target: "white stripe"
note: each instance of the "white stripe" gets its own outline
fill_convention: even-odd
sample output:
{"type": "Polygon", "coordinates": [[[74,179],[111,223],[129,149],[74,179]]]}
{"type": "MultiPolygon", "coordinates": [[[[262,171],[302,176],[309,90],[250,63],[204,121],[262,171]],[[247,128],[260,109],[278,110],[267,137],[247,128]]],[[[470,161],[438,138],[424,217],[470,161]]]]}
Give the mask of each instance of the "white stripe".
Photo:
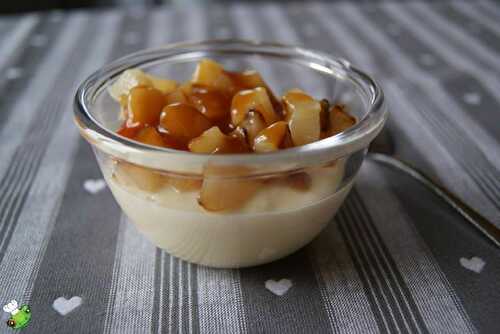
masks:
{"type": "Polygon", "coordinates": [[[387,190],[389,185],[380,169],[372,163],[366,163],[360,172],[358,185],[360,195],[366,204],[383,239],[408,285],[410,291],[414,297],[417,305],[430,332],[435,333],[472,333],[476,331],[449,283],[432,256],[431,252],[420,237],[401,207],[397,198],[387,190]],[[423,285],[422,282],[430,282],[423,285]],[[381,206],[382,201],[385,205],[381,206]]]}
{"type": "Polygon", "coordinates": [[[477,3],[487,12],[493,15],[495,15],[500,18],[500,6],[497,4],[499,3],[495,3],[489,0],[477,0],[477,3]]]}
{"type": "Polygon", "coordinates": [[[198,266],[198,296],[200,327],[200,333],[242,333],[246,332],[245,327],[241,328],[241,320],[245,318],[243,304],[241,298],[241,290],[239,272],[236,270],[224,270],[212,269],[202,266],[198,266]]]}
{"type": "Polygon", "coordinates": [[[154,277],[155,273],[154,269],[155,255],[156,248],[150,243],[145,241],[141,234],[137,231],[134,225],[123,216],[120,223],[120,232],[122,235],[122,241],[117,244],[117,256],[120,260],[115,262],[118,268],[115,276],[117,293],[114,295],[113,304],[108,306],[108,312],[106,313],[107,333],[134,333],[143,332],[148,329],[151,323],[153,305],[154,277]],[[110,308],[112,311],[112,317],[108,317],[110,308]]]}
{"type": "Polygon", "coordinates": [[[38,15],[28,15],[23,17],[19,23],[15,26],[13,30],[5,34],[5,38],[1,41],[0,48],[0,70],[3,76],[4,72],[4,68],[13,56],[17,54],[18,50],[17,48],[21,45],[21,43],[27,36],[31,31],[32,28],[38,23],[40,19],[38,15]]]}
{"type": "MultiPolygon", "coordinates": [[[[314,270],[332,330],[336,333],[366,333],[377,332],[377,324],[359,276],[355,269],[354,265],[339,231],[337,223],[330,223],[325,230],[310,246],[310,257],[314,270]]],[[[378,309],[382,315],[380,305],[377,304],[378,309]]],[[[386,323],[385,318],[381,319],[386,323]]]]}
{"type": "MultiPolygon", "coordinates": [[[[462,48],[469,50],[474,50],[474,55],[481,59],[486,63],[490,65],[493,70],[497,70],[500,69],[500,57],[489,49],[475,38],[464,33],[462,29],[458,29],[452,22],[442,17],[432,10],[424,3],[417,3],[415,2],[410,5],[419,12],[440,31],[444,32],[453,39],[459,42],[462,48]]],[[[457,57],[462,57],[461,49],[456,48],[446,41],[446,45],[450,45],[450,53],[458,52],[457,57]]],[[[488,73],[488,71],[483,69],[480,73],[488,73]]],[[[482,69],[479,65],[478,68],[482,69]]]]}
{"type": "Polygon", "coordinates": [[[463,14],[471,18],[478,24],[480,24],[495,32],[498,35],[500,35],[500,25],[498,21],[492,19],[488,16],[480,12],[477,5],[472,5],[471,3],[462,1],[454,1],[450,2],[451,7],[452,6],[463,14]]]}
{"type": "MultiPolygon", "coordinates": [[[[34,280],[49,239],[71,168],[74,155],[76,151],[78,134],[73,124],[73,117],[70,111],[72,106],[72,95],[79,80],[98,64],[106,55],[110,51],[108,46],[114,35],[111,27],[113,20],[104,20],[102,28],[109,33],[99,35],[95,41],[95,47],[90,50],[90,54],[82,60],[82,65],[74,80],[73,85],[65,90],[64,103],[49,104],[49,107],[64,108],[63,117],[48,147],[25,203],[0,267],[0,299],[10,298],[23,295],[28,301],[34,280]],[[18,264],[22,257],[22,265],[18,264]]],[[[34,94],[19,98],[21,100],[33,98],[30,102],[38,106],[52,88],[60,88],[54,82],[58,77],[59,71],[69,53],[79,41],[78,37],[81,33],[88,21],[88,17],[83,15],[77,15],[71,17],[64,29],[60,39],[41,66],[41,69],[26,92],[34,94]]],[[[22,102],[13,110],[14,118],[20,117],[15,112],[24,113],[26,117],[20,120],[25,123],[34,116],[29,114],[40,112],[49,112],[49,110],[40,110],[22,102]],[[25,113],[17,108],[28,108],[31,113],[25,113]]],[[[12,138],[18,137],[25,138],[21,133],[12,138]]]]}

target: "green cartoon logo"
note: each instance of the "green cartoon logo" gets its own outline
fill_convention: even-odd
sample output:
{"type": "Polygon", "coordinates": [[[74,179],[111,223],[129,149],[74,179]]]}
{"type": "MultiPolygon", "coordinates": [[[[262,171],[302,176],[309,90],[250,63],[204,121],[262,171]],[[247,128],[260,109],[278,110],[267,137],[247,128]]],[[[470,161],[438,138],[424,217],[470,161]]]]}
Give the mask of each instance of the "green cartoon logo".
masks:
{"type": "Polygon", "coordinates": [[[19,309],[18,304],[16,300],[11,300],[8,304],[4,305],[3,310],[6,312],[11,314],[10,318],[6,321],[8,326],[14,329],[21,329],[26,327],[29,323],[31,319],[31,311],[29,305],[22,305],[19,309]]]}

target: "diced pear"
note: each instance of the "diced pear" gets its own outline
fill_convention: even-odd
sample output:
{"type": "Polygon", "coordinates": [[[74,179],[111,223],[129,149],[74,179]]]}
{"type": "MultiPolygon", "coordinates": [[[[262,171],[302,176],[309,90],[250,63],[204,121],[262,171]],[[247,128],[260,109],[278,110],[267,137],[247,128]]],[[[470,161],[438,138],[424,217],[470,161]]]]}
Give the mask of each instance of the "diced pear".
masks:
{"type": "Polygon", "coordinates": [[[131,186],[147,192],[156,192],[166,185],[168,178],[151,169],[126,162],[121,161],[116,164],[113,176],[118,182],[126,186],[131,186]]]}
{"type": "Polygon", "coordinates": [[[281,112],[281,104],[265,81],[260,74],[260,73],[254,70],[247,70],[243,72],[227,72],[232,80],[235,87],[237,91],[258,88],[256,87],[261,87],[265,88],[268,94],[270,100],[273,107],[276,112],[281,112]]]}
{"type": "Polygon", "coordinates": [[[356,119],[352,116],[347,113],[341,106],[335,105],[330,111],[329,115],[330,120],[330,124],[329,135],[332,136],[346,130],[352,126],[356,123],[356,119]]]}
{"type": "Polygon", "coordinates": [[[268,95],[266,89],[262,87],[258,87],[254,89],[241,91],[234,95],[231,104],[231,122],[234,126],[238,126],[245,119],[247,114],[251,111],[255,111],[261,114],[266,124],[269,125],[279,120],[278,116],[274,110],[268,95]]]}
{"type": "Polygon", "coordinates": [[[181,103],[174,103],[166,106],[161,113],[160,118],[160,131],[164,132],[178,141],[187,143],[192,139],[200,136],[203,132],[211,127],[210,121],[204,116],[192,105],[181,103]]]}
{"type": "Polygon", "coordinates": [[[153,127],[147,127],[140,130],[135,137],[134,140],[138,141],[142,143],[154,146],[165,147],[167,146],[160,133],[153,127]]]}
{"type": "Polygon", "coordinates": [[[284,104],[286,110],[288,123],[292,139],[295,146],[304,145],[316,141],[320,139],[320,120],[321,106],[319,102],[303,92],[298,90],[293,90],[287,92],[283,97],[284,104]]]}
{"type": "Polygon", "coordinates": [[[240,123],[239,127],[244,129],[246,136],[247,142],[251,145],[253,145],[254,140],[257,135],[265,128],[266,128],[266,124],[263,119],[260,113],[253,111],[249,111],[244,120],[240,123]]]}
{"type": "Polygon", "coordinates": [[[240,138],[233,136],[226,135],[220,131],[220,130],[216,125],[207,130],[202,134],[198,137],[191,140],[188,146],[190,151],[196,153],[206,153],[210,154],[219,153],[242,153],[247,151],[246,143],[241,140],[240,138]]]}
{"type": "Polygon", "coordinates": [[[183,90],[180,88],[176,88],[178,89],[175,89],[170,93],[166,95],[166,104],[168,105],[176,103],[187,103],[188,101],[187,97],[183,90]]]}
{"type": "Polygon", "coordinates": [[[243,177],[249,172],[243,167],[239,168],[234,166],[222,167],[212,167],[214,166],[205,169],[205,175],[199,197],[198,202],[202,207],[208,211],[220,211],[237,209],[244,205],[255,193],[261,185],[260,181],[250,179],[243,177]]]}
{"type": "Polygon", "coordinates": [[[233,88],[232,81],[226,73],[221,65],[212,60],[206,59],[202,59],[198,64],[192,78],[191,83],[197,84],[209,87],[213,89],[224,91],[231,91],[233,88]]]}
{"type": "Polygon", "coordinates": [[[228,95],[216,90],[211,89],[203,86],[196,85],[192,85],[188,97],[189,101],[198,108],[201,113],[213,122],[217,122],[225,120],[229,117],[230,112],[229,112],[231,100],[228,95]]]}
{"type": "Polygon", "coordinates": [[[152,87],[138,86],[131,89],[128,98],[128,102],[127,113],[128,117],[127,124],[130,126],[138,125],[145,126],[158,124],[160,114],[163,108],[166,104],[165,96],[158,90],[152,87]]]}
{"type": "Polygon", "coordinates": [[[178,192],[189,192],[196,191],[200,189],[202,185],[202,180],[200,179],[179,177],[169,176],[168,179],[168,184],[178,192]]]}
{"type": "Polygon", "coordinates": [[[172,92],[176,89],[178,83],[174,80],[165,79],[157,77],[150,75],[148,75],[149,78],[152,84],[152,86],[160,91],[164,94],[168,94],[172,92]]]}
{"type": "Polygon", "coordinates": [[[312,181],[311,176],[308,174],[304,172],[301,172],[289,175],[285,178],[285,183],[293,189],[300,191],[307,191],[311,187],[312,181]]]}
{"type": "Polygon", "coordinates": [[[255,138],[253,147],[255,152],[262,153],[275,151],[281,148],[283,142],[286,136],[288,130],[288,126],[286,122],[282,121],[278,121],[259,132],[259,134],[255,138]]]}
{"type": "Polygon", "coordinates": [[[132,88],[139,86],[152,86],[152,82],[148,75],[139,69],[130,69],[124,71],[117,80],[112,85],[108,87],[108,91],[112,98],[116,100],[116,101],[120,101],[120,97],[123,95],[127,96],[132,88]]]}

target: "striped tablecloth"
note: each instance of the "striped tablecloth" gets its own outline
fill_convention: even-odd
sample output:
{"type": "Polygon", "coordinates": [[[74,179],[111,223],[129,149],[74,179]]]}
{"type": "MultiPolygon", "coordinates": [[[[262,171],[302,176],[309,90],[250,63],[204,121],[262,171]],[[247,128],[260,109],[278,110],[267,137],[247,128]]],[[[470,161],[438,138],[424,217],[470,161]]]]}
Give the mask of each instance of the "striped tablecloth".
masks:
{"type": "MultiPolygon", "coordinates": [[[[311,245],[287,258],[269,265],[240,270],[214,270],[183,262],[154,247],[127,222],[107,189],[92,195],[83,188],[85,180],[102,178],[88,145],[81,139],[72,123],[72,99],[79,81],[104,63],[135,50],[181,40],[234,37],[300,44],[343,56],[379,79],[386,93],[391,113],[388,128],[396,140],[398,155],[432,174],[500,227],[500,5],[490,0],[428,3],[418,2],[363,4],[334,3],[280,6],[265,3],[257,5],[228,4],[199,8],[168,8],[44,13],[0,18],[0,301],[2,305],[13,299],[32,308],[32,320],[25,333],[138,333],[142,332],[265,333],[277,332],[394,333],[500,333],[500,253],[450,209],[412,179],[369,161],[363,165],[356,186],[338,215],[311,245]],[[64,317],[52,308],[55,298],[81,296],[82,304],[64,317]],[[276,296],[264,287],[265,280],[288,278],[294,284],[283,297],[276,296]]],[[[2,322],[0,332],[13,332],[2,322]]]]}

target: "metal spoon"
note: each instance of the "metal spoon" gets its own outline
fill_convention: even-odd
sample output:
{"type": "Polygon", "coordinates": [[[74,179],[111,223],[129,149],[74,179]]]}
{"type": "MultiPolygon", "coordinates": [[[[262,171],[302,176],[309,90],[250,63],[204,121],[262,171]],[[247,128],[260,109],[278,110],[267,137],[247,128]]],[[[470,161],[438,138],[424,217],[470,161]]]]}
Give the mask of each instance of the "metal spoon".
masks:
{"type": "Polygon", "coordinates": [[[436,181],[434,181],[423,172],[412,166],[408,163],[394,157],[394,146],[392,138],[388,130],[383,129],[369,147],[368,158],[403,172],[407,174],[418,181],[447,203],[485,236],[498,247],[500,248],[500,229],[450,191],[436,181]]]}

